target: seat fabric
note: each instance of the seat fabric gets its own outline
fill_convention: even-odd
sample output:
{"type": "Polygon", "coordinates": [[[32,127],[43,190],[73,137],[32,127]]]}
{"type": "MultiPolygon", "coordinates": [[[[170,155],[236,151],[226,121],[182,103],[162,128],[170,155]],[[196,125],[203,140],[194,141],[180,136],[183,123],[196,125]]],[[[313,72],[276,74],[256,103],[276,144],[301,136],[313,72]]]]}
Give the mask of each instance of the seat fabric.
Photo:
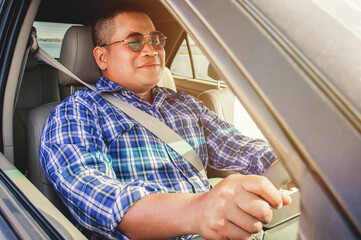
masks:
{"type": "Polygon", "coordinates": [[[70,220],[71,216],[69,212],[63,203],[60,199],[48,180],[42,168],[40,161],[39,154],[40,138],[44,124],[51,111],[57,106],[59,102],[54,102],[42,105],[32,110],[29,114],[27,120],[27,124],[26,128],[27,132],[27,146],[29,153],[29,168],[28,177],[31,182],[47,197],[49,201],[53,203],[56,208],[61,212],[70,220]]]}
{"type": "Polygon", "coordinates": [[[14,151],[15,165],[21,172],[25,173],[27,170],[28,157],[26,145],[26,123],[27,117],[30,111],[35,108],[49,102],[60,101],[60,95],[57,74],[57,70],[49,65],[39,63],[33,56],[29,56],[26,65],[22,82],[20,88],[19,94],[14,112],[13,121],[14,151]]]}

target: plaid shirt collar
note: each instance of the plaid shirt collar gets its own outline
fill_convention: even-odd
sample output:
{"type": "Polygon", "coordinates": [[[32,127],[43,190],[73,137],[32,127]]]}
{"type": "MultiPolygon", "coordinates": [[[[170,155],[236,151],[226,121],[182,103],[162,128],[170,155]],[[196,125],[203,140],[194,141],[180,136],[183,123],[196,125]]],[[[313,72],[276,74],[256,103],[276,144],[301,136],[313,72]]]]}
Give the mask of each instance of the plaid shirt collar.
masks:
{"type": "MultiPolygon", "coordinates": [[[[101,76],[99,80],[96,84],[95,86],[98,94],[103,92],[114,93],[116,93],[114,95],[120,98],[124,101],[125,100],[128,102],[141,102],[139,103],[150,105],[149,103],[139,97],[133,92],[124,88],[116,83],[110,80],[103,76],[101,76]]],[[[160,86],[155,86],[152,90],[153,98],[154,100],[152,106],[156,109],[158,109],[164,101],[165,100],[172,97],[174,94],[174,92],[168,89],[159,87],[160,86]]]]}

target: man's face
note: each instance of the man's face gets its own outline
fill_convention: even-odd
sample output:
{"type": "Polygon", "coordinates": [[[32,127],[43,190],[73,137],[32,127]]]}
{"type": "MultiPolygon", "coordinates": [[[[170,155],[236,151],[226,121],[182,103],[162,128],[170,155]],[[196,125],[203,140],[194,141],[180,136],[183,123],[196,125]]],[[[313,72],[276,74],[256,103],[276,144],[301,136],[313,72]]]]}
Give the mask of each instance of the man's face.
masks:
{"type": "MultiPolygon", "coordinates": [[[[146,43],[143,49],[138,52],[133,52],[128,46],[126,42],[113,44],[102,48],[105,48],[104,55],[105,64],[102,70],[103,75],[110,80],[127,89],[136,93],[142,93],[150,91],[159,81],[164,67],[165,59],[165,53],[164,49],[160,50],[153,49],[149,42],[149,38],[146,38],[146,43]]],[[[129,34],[134,32],[138,32],[144,35],[147,35],[153,31],[155,31],[155,27],[149,17],[143,13],[120,13],[115,18],[115,33],[109,42],[117,41],[126,39],[129,34]]]]}

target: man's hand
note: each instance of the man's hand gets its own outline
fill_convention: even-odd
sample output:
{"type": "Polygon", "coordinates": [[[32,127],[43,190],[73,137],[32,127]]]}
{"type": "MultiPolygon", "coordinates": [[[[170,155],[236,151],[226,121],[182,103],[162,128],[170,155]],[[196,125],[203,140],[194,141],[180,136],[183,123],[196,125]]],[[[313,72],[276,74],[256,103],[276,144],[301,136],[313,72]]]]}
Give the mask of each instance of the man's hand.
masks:
{"type": "Polygon", "coordinates": [[[251,239],[251,233],[255,233],[261,230],[262,224],[271,221],[272,215],[271,208],[279,209],[283,205],[287,205],[292,200],[288,197],[282,195],[267,178],[259,176],[251,176],[231,175],[220,182],[209,192],[200,194],[186,193],[168,193],[150,194],[137,201],[127,212],[124,216],[118,227],[121,232],[132,239],[167,239],[179,236],[193,234],[199,234],[206,239],[251,239]]]}
{"type": "Polygon", "coordinates": [[[201,195],[197,200],[200,211],[196,224],[198,227],[198,232],[204,239],[251,239],[251,234],[261,231],[262,227],[262,223],[269,223],[272,218],[272,212],[271,208],[279,209],[284,205],[291,203],[291,198],[280,193],[266,177],[251,175],[246,176],[238,175],[231,175],[219,183],[210,191],[201,195]]]}

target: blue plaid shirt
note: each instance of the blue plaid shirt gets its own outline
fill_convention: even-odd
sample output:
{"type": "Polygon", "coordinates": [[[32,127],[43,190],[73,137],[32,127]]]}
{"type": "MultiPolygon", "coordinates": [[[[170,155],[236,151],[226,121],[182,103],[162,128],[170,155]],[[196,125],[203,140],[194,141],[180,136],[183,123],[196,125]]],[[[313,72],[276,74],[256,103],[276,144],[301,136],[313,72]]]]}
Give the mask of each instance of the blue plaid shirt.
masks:
{"type": "MultiPolygon", "coordinates": [[[[209,182],[187,161],[142,126],[88,88],[76,92],[64,101],[51,112],[43,130],[40,149],[41,163],[50,181],[72,214],[79,228],[89,237],[95,238],[99,234],[111,238],[128,239],[118,231],[117,227],[125,213],[137,200],[151,193],[202,193],[210,190],[209,182]]],[[[185,93],[178,93],[165,88],[155,87],[153,91],[154,103],[150,104],[108,79],[101,77],[96,86],[98,92],[108,92],[155,117],[169,126],[193,146],[203,162],[204,166],[208,164],[217,169],[235,171],[245,174],[262,174],[276,158],[268,144],[261,140],[251,139],[242,135],[231,125],[221,120],[216,114],[209,110],[197,99],[185,93]]]]}

